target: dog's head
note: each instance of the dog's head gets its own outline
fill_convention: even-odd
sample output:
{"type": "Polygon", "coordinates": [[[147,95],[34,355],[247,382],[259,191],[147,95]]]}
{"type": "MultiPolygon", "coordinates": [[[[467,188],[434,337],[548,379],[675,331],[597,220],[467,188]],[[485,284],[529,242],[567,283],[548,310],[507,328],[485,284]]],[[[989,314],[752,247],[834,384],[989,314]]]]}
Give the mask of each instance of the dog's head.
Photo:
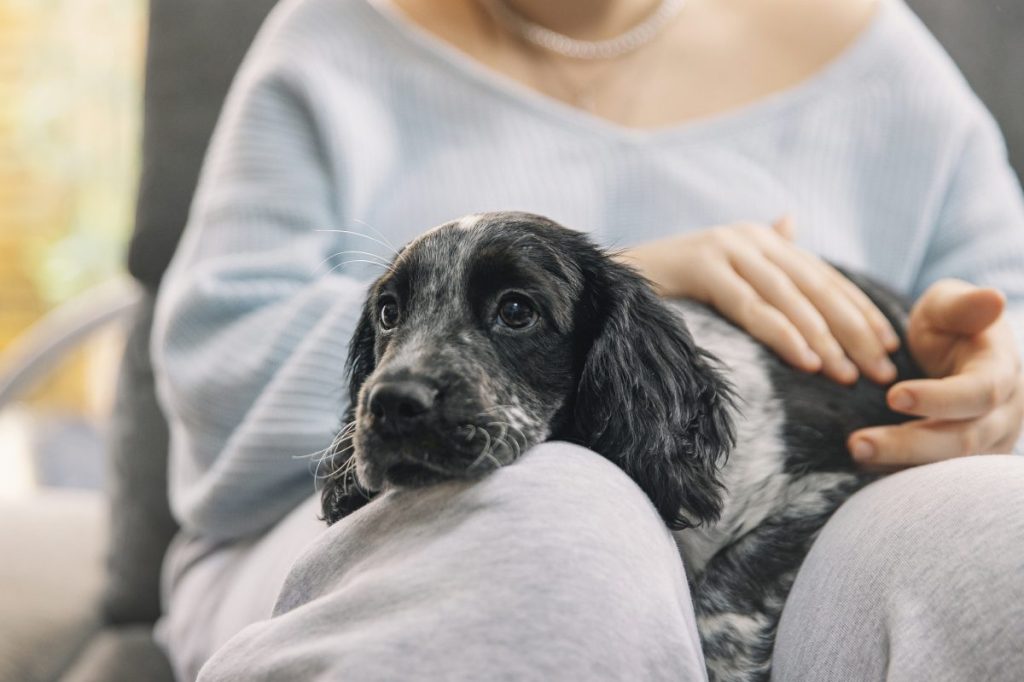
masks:
{"type": "Polygon", "coordinates": [[[610,258],[584,235],[532,214],[492,212],[441,225],[406,246],[370,290],[349,350],[350,393],[349,434],[339,442],[323,494],[324,518],[333,523],[387,485],[416,486],[447,479],[475,477],[516,460],[527,448],[554,437],[588,446],[618,465],[642,487],[666,522],[676,529],[718,518],[721,504],[718,469],[733,440],[729,387],[707,354],[696,347],[681,318],[664,305],[636,272],[610,258]]]}

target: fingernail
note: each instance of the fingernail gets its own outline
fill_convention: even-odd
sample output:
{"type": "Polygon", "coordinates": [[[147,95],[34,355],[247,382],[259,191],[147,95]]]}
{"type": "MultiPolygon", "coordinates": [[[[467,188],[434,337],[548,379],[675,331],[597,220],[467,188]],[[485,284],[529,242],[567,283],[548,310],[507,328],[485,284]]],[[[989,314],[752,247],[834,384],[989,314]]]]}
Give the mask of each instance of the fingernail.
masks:
{"type": "Polygon", "coordinates": [[[908,410],[913,408],[916,402],[913,396],[909,392],[903,391],[892,394],[890,402],[891,406],[895,409],[903,411],[908,410]]]}
{"type": "Polygon", "coordinates": [[[900,338],[891,330],[886,330],[883,334],[883,344],[888,348],[894,350],[900,346],[900,338]]]}
{"type": "Polygon", "coordinates": [[[808,366],[816,370],[820,368],[822,361],[820,357],[815,352],[809,348],[805,348],[802,352],[803,363],[808,366]]]}
{"type": "Polygon", "coordinates": [[[852,444],[851,449],[854,458],[859,461],[864,461],[869,460],[875,456],[875,448],[868,440],[857,440],[852,444]]]}

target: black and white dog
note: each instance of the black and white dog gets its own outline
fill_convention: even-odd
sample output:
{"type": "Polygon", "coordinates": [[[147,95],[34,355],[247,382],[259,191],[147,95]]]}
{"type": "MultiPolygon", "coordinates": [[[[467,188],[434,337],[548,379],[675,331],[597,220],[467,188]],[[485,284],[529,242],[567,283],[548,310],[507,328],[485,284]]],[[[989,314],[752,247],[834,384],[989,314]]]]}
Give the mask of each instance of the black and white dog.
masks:
{"type": "MultiPolygon", "coordinates": [[[[533,214],[492,212],[438,226],[405,247],[371,289],[349,351],[351,406],[347,425],[336,440],[322,497],[325,520],[332,524],[388,486],[424,485],[441,480],[478,476],[512,462],[529,447],[552,438],[585,445],[618,465],[643,489],[674,533],[685,560],[711,680],[767,680],[777,622],[796,573],[817,532],[843,501],[872,478],[855,469],[844,442],[852,429],[906,420],[886,408],[883,388],[863,379],[851,388],[789,367],[774,354],[704,305],[660,300],[642,277],[595,246],[585,235],[533,214]]],[[[904,328],[907,304],[863,278],[852,277],[900,331],[904,328]]],[[[903,344],[892,357],[902,379],[920,375],[903,344]]]]}

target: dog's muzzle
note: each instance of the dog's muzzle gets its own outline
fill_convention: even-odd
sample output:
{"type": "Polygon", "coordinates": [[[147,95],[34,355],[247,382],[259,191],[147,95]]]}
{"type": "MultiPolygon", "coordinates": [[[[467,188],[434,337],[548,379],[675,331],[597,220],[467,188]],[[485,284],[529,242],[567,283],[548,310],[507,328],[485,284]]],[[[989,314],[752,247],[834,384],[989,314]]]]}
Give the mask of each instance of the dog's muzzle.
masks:
{"type": "Polygon", "coordinates": [[[403,372],[395,376],[382,377],[369,387],[365,399],[365,418],[360,439],[361,449],[371,468],[386,480],[398,485],[421,485],[446,479],[467,477],[467,463],[459,446],[472,444],[458,438],[459,428],[451,423],[450,406],[443,401],[443,392],[437,382],[428,377],[416,376],[403,372]]]}

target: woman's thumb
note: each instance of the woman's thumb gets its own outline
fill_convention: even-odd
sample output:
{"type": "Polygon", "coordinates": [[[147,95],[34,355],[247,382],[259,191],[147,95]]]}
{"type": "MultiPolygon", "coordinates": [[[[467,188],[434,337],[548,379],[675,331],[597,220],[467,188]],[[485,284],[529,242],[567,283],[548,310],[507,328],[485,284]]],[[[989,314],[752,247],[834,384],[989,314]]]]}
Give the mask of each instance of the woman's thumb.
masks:
{"type": "Polygon", "coordinates": [[[935,283],[921,299],[922,313],[933,327],[952,333],[964,335],[973,335],[985,330],[999,318],[1005,308],[1006,298],[1000,291],[992,288],[981,288],[960,280],[948,279],[935,283]]]}

